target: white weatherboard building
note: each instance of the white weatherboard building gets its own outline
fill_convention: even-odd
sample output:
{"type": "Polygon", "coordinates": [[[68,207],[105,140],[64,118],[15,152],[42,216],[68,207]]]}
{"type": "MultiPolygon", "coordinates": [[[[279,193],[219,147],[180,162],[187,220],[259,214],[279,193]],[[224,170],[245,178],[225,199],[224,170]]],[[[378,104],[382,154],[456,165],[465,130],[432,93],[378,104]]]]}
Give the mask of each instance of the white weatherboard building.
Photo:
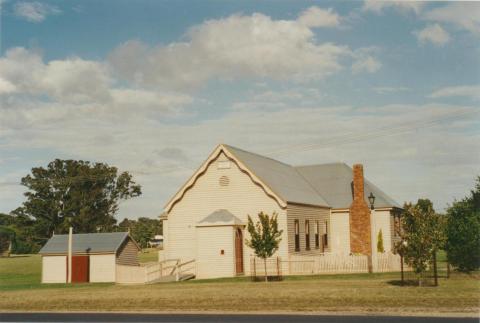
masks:
{"type": "MultiPolygon", "coordinates": [[[[72,283],[100,282],[116,282],[116,264],[120,265],[139,266],[137,254],[140,248],[127,232],[116,232],[112,233],[99,233],[77,234],[72,234],[72,283]]],[[[42,283],[67,283],[68,249],[68,235],[54,235],[39,252],[42,256],[42,283]]]]}
{"type": "MultiPolygon", "coordinates": [[[[229,277],[250,272],[250,260],[254,253],[244,242],[249,236],[246,230],[247,216],[252,216],[254,220],[259,212],[278,213],[279,228],[284,231],[277,255],[285,261],[295,256],[347,255],[358,252],[375,257],[378,234],[381,230],[385,252],[390,252],[398,235],[398,216],[401,210],[398,204],[378,188],[363,178],[363,167],[355,165],[356,173],[347,164],[339,163],[295,167],[276,160],[226,145],[219,145],[193,175],[168,202],[162,215],[164,235],[164,259],[196,260],[196,278],[229,277]],[[367,196],[371,193],[375,196],[374,211],[370,212],[367,204],[367,196]]],[[[283,272],[288,275],[288,267],[283,272]]]]}

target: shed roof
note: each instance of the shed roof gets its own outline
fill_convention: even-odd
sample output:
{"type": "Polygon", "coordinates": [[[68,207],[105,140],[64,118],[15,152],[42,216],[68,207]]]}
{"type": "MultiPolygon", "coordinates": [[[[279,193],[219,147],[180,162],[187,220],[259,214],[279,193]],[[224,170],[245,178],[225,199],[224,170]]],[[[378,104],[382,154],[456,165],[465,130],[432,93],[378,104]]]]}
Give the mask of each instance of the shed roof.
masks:
{"type": "MultiPolygon", "coordinates": [[[[130,238],[128,232],[114,232],[110,233],[95,233],[73,234],[72,241],[72,253],[116,253],[117,251],[126,239],[130,238]]],[[[64,234],[60,235],[56,235],[52,236],[39,252],[41,254],[64,254],[68,253],[68,234],[64,234]]]]}
{"type": "Polygon", "coordinates": [[[199,222],[197,226],[201,226],[222,225],[243,225],[243,222],[237,217],[232,214],[232,213],[225,209],[219,209],[207,216],[199,222]]]}

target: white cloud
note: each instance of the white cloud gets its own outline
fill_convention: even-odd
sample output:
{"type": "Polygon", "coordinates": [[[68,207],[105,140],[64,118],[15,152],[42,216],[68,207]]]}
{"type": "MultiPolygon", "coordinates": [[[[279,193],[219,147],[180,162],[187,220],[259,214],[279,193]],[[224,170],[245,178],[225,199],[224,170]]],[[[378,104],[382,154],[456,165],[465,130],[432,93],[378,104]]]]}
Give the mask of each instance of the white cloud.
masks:
{"type": "Polygon", "coordinates": [[[306,26],[315,28],[320,27],[336,27],[340,25],[340,16],[331,8],[327,9],[323,9],[315,6],[312,6],[301,13],[298,19],[298,22],[306,26]]]}
{"type": "Polygon", "coordinates": [[[415,14],[419,14],[424,6],[425,3],[421,1],[401,1],[387,0],[383,1],[373,0],[366,0],[362,8],[365,11],[369,11],[373,12],[377,14],[381,14],[385,8],[394,8],[403,12],[414,12],[415,14]]]}
{"type": "Polygon", "coordinates": [[[433,98],[454,97],[468,97],[476,100],[480,100],[480,85],[466,85],[464,86],[454,86],[441,88],[433,92],[429,97],[433,98]]]}
{"type": "Polygon", "coordinates": [[[19,2],[14,5],[14,14],[31,22],[38,23],[44,21],[48,15],[53,15],[61,13],[61,11],[58,7],[43,3],[35,1],[36,2],[19,2]]]}
{"type": "MultiPolygon", "coordinates": [[[[317,43],[309,25],[319,23],[309,19],[306,25],[296,20],[274,20],[262,14],[256,13],[250,16],[234,15],[223,19],[209,20],[200,25],[194,27],[187,33],[185,42],[178,42],[151,48],[137,41],[130,41],[118,47],[109,57],[109,63],[119,77],[141,86],[168,88],[183,88],[197,86],[211,79],[253,78],[294,79],[301,81],[323,78],[341,69],[340,59],[351,54],[349,47],[328,43],[317,43]]],[[[328,23],[332,23],[331,17],[328,23]]]]}
{"type": "Polygon", "coordinates": [[[99,62],[83,60],[79,58],[72,58],[64,60],[56,60],[44,63],[40,54],[36,52],[27,50],[23,48],[15,48],[7,50],[5,57],[0,58],[0,77],[14,86],[13,91],[25,94],[40,95],[48,95],[53,99],[65,102],[86,102],[90,101],[101,102],[109,99],[109,95],[108,90],[110,81],[105,67],[99,62]]]}
{"type": "Polygon", "coordinates": [[[363,56],[363,55],[358,58],[354,62],[352,65],[352,71],[355,75],[356,74],[363,72],[374,73],[380,69],[382,65],[377,59],[370,55],[363,56]]]}
{"type": "Polygon", "coordinates": [[[449,23],[458,28],[466,30],[476,34],[480,33],[480,3],[476,2],[451,2],[444,6],[435,8],[423,14],[423,18],[432,21],[445,23],[449,23]]]}
{"type": "Polygon", "coordinates": [[[442,46],[449,42],[450,38],[449,33],[444,30],[439,24],[430,25],[419,31],[414,31],[413,33],[418,39],[419,43],[424,44],[430,42],[435,45],[442,46]]]}

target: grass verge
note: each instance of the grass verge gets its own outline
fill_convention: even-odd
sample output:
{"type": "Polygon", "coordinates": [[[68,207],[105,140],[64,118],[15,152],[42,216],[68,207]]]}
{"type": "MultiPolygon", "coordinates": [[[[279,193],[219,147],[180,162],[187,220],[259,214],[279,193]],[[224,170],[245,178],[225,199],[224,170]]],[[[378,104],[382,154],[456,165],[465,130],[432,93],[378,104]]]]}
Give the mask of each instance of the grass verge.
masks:
{"type": "Polygon", "coordinates": [[[287,277],[283,282],[257,283],[250,282],[247,277],[191,281],[186,282],[136,286],[123,286],[111,284],[44,285],[40,284],[40,258],[37,256],[0,259],[0,310],[7,311],[175,311],[282,312],[349,312],[407,314],[430,314],[455,313],[459,315],[478,315],[479,309],[480,282],[478,276],[454,274],[449,280],[442,279],[438,288],[401,287],[390,282],[399,279],[398,274],[375,274],[312,276],[287,277]]]}

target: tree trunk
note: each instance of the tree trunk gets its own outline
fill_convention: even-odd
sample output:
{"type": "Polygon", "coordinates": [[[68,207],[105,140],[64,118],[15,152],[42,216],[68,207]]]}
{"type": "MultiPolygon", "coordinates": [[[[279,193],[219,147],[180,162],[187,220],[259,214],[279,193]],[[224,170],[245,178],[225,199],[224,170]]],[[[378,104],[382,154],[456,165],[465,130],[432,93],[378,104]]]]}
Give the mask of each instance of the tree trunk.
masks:
{"type": "Polygon", "coordinates": [[[265,279],[266,284],[268,281],[267,271],[266,258],[264,258],[264,263],[265,279]]]}

